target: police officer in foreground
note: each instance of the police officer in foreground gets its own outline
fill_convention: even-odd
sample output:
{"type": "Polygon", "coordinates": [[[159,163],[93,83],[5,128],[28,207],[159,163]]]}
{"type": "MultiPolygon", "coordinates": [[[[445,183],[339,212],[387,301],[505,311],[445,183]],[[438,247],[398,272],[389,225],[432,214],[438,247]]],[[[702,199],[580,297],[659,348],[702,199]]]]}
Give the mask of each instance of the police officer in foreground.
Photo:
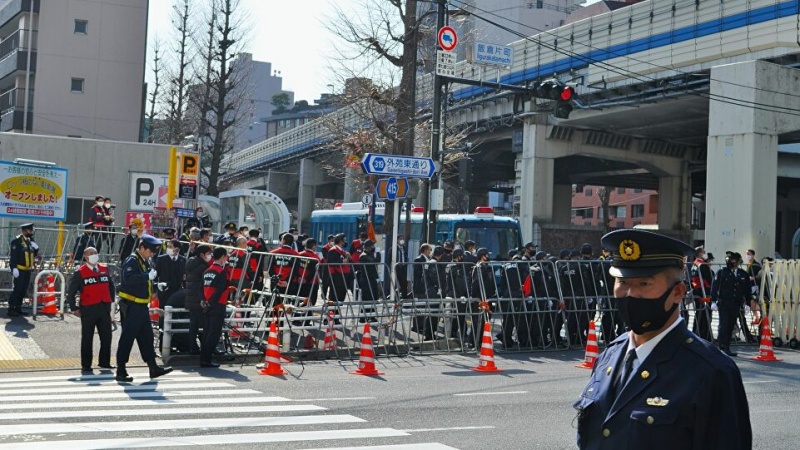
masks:
{"type": "Polygon", "coordinates": [[[83,252],[84,262],[71,277],[66,290],[66,300],[74,314],[81,319],[81,362],[82,372],[92,372],[92,360],[94,332],[96,328],[100,343],[100,347],[98,359],[99,367],[103,369],[114,369],[110,362],[112,330],[111,306],[115,297],[115,288],[106,265],[99,263],[99,257],[94,247],[88,247],[83,252]],[[77,307],[75,296],[80,292],[80,305],[77,307]]]}
{"type": "Polygon", "coordinates": [[[162,367],[157,364],[154,344],[153,331],[149,315],[149,305],[153,290],[153,282],[157,275],[156,270],[151,268],[150,260],[162,245],[160,240],[148,234],[143,234],[140,239],[136,250],[124,262],[121,269],[121,283],[119,291],[122,332],[118,343],[117,354],[117,367],[116,381],[123,382],[130,382],[134,379],[127,373],[126,366],[135,340],[142,358],[148,365],[150,378],[156,378],[171,372],[172,367],[162,367]]]}
{"type": "Polygon", "coordinates": [[[680,241],[649,231],[625,229],[606,234],[602,239],[602,246],[615,249],[610,274],[615,277],[614,294],[623,320],[631,330],[613,341],[597,360],[589,382],[574,406],[577,411],[577,442],[580,449],[752,449],[752,434],[747,400],[739,370],[732,360],[708,343],[686,329],[678,309],[686,293],[685,275],[685,258],[694,256],[694,249],[680,241]]]}
{"type": "Polygon", "coordinates": [[[10,242],[9,265],[12,271],[13,281],[13,289],[8,301],[8,309],[7,313],[8,317],[14,317],[27,315],[21,310],[23,299],[30,283],[30,279],[35,260],[38,254],[38,245],[33,241],[34,229],[34,223],[26,223],[21,225],[21,234],[10,242]]]}

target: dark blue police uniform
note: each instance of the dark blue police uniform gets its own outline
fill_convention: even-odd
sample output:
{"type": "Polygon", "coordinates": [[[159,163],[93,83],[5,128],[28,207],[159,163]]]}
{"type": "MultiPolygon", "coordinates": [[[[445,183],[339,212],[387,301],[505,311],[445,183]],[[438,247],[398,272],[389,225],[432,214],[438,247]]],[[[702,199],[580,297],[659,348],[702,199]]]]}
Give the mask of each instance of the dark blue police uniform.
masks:
{"type": "MultiPolygon", "coordinates": [[[[150,369],[150,377],[153,378],[170,372],[172,368],[161,368],[156,364],[153,331],[149,314],[149,304],[153,291],[149,273],[151,269],[149,262],[143,258],[138,251],[134,251],[125,261],[121,269],[121,283],[119,291],[122,333],[119,339],[116,358],[118,368],[117,381],[132,381],[125,369],[135,340],[137,344],[142,358],[148,365],[150,369]]],[[[141,244],[153,250],[157,249],[160,244],[159,240],[147,234],[141,236],[141,244]]]]}
{"type": "MultiPolygon", "coordinates": [[[[659,327],[646,320],[660,320],[657,316],[642,316],[642,302],[667,301],[629,296],[617,300],[627,308],[623,317],[640,337],[649,333],[650,339],[661,338],[637,368],[634,364],[624,364],[631,332],[625,333],[610,344],[595,363],[590,380],[573,406],[577,411],[577,441],[579,449],[679,449],[683,450],[734,449],[752,449],[752,434],[747,400],[739,370],[732,360],[710,344],[686,329],[685,324],[666,321],[659,327]],[[652,332],[665,329],[653,337],[652,332]]],[[[604,247],[620,250],[612,258],[611,276],[633,279],[654,276],[671,267],[685,270],[685,256],[695,254],[694,249],[679,241],[659,234],[642,230],[619,230],[605,235],[601,241],[604,247]]]]}

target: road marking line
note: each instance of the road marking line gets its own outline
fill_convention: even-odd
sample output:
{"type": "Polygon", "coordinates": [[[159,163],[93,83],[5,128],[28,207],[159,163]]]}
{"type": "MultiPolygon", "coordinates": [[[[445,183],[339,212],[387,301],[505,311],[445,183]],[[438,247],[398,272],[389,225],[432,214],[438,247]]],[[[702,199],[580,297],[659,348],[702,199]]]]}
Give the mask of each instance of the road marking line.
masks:
{"type": "MultiPolygon", "coordinates": [[[[11,386],[0,386],[0,395],[8,389],[14,389],[30,387],[42,387],[71,386],[74,388],[89,387],[93,387],[105,385],[114,385],[119,383],[113,379],[88,380],[72,381],[51,381],[29,382],[25,381],[11,386]]],[[[197,376],[192,377],[183,377],[171,378],[165,377],[147,381],[141,383],[141,385],[153,385],[172,382],[207,381],[217,381],[207,377],[197,376]]]]}
{"type": "Polygon", "coordinates": [[[468,393],[464,393],[452,394],[455,396],[472,396],[495,395],[508,395],[525,394],[529,391],[507,391],[505,392],[482,392],[468,393]]]}
{"type": "Polygon", "coordinates": [[[305,399],[287,399],[287,401],[300,402],[335,401],[339,401],[362,400],[374,400],[376,397],[346,397],[344,398],[327,398],[305,399]]]}
{"type": "Polygon", "coordinates": [[[282,397],[246,397],[230,398],[224,397],[211,400],[204,398],[191,398],[140,400],[96,401],[87,401],[79,402],[71,401],[60,403],[47,402],[47,404],[37,403],[28,403],[0,404],[0,410],[13,410],[36,409],[46,408],[49,409],[59,409],[92,407],[98,408],[105,407],[159,406],[162,405],[171,405],[175,406],[182,405],[207,404],[212,402],[215,404],[222,404],[233,403],[237,404],[279,402],[285,402],[290,400],[282,397]]]}
{"type": "Polygon", "coordinates": [[[7,449],[19,450],[32,449],[40,449],[44,446],[55,448],[69,448],[73,450],[88,450],[114,448],[147,448],[181,446],[201,446],[243,444],[247,443],[258,444],[282,442],[295,442],[316,440],[355,439],[409,436],[404,432],[389,428],[372,428],[370,429],[324,430],[292,432],[208,435],[167,437],[157,438],[129,438],[85,440],[37,441],[33,442],[0,444],[0,450],[7,449]]]}
{"type": "Polygon", "coordinates": [[[164,384],[153,383],[136,385],[132,384],[107,385],[97,386],[78,386],[68,387],[46,388],[4,389],[6,390],[0,390],[0,395],[15,394],[27,394],[68,393],[72,392],[77,393],[87,391],[95,392],[110,391],[145,391],[149,390],[156,391],[162,391],[170,389],[191,389],[210,388],[233,387],[232,384],[220,382],[208,382],[206,383],[186,383],[164,384]]]}
{"type": "Polygon", "coordinates": [[[216,418],[212,420],[185,419],[111,422],[98,422],[49,424],[45,425],[39,424],[4,425],[0,430],[0,435],[34,435],[60,433],[124,432],[135,431],[170,430],[176,429],[181,430],[198,428],[259,427],[330,424],[366,422],[365,420],[349,415],[318,415],[316,416],[257,417],[227,418],[216,418]]]}
{"type": "Polygon", "coordinates": [[[755,410],[750,412],[761,413],[767,413],[771,414],[776,413],[783,413],[794,412],[798,410],[796,409],[786,409],[782,410],[755,410]]]}
{"type": "Polygon", "coordinates": [[[409,433],[425,432],[446,431],[454,431],[471,430],[490,429],[494,429],[494,426],[468,426],[464,427],[458,427],[438,428],[418,429],[414,429],[400,430],[409,433]]]}
{"type": "MultiPolygon", "coordinates": [[[[19,381],[50,381],[54,380],[73,381],[88,381],[108,379],[114,379],[116,374],[110,373],[105,373],[103,374],[69,376],[62,375],[54,376],[30,377],[17,377],[0,379],[0,384],[9,383],[15,383],[19,381]]],[[[159,379],[163,379],[178,376],[196,375],[196,373],[178,371],[174,371],[169,374],[159,379]]],[[[130,376],[137,377],[149,377],[149,372],[138,372],[134,373],[130,373],[130,376]]]]}
{"type": "Polygon", "coordinates": [[[156,415],[217,414],[231,414],[233,410],[237,414],[244,413],[306,411],[318,411],[327,410],[327,408],[314,405],[277,405],[273,406],[244,406],[233,408],[227,407],[183,408],[160,408],[125,410],[96,410],[74,411],[53,411],[19,412],[4,413],[0,414],[0,420],[54,419],[85,417],[109,417],[113,416],[124,417],[156,415]]]}
{"type": "Polygon", "coordinates": [[[388,445],[370,446],[348,447],[323,448],[313,449],[304,449],[307,450],[457,450],[456,448],[438,443],[419,443],[415,444],[404,444],[388,445]]]}
{"type": "Polygon", "coordinates": [[[743,381],[743,384],[752,384],[771,383],[778,382],[778,380],[758,380],[756,381],[743,381]]]}
{"type": "Polygon", "coordinates": [[[166,399],[180,397],[189,397],[227,395],[262,395],[260,391],[248,389],[208,389],[210,390],[187,391],[170,391],[166,392],[158,391],[132,392],[120,392],[116,393],[112,392],[83,394],[54,394],[39,396],[24,395],[10,396],[0,396],[0,403],[16,401],[30,402],[35,401],[72,400],[79,400],[102,399],[120,398],[124,399],[147,398],[166,399]]]}

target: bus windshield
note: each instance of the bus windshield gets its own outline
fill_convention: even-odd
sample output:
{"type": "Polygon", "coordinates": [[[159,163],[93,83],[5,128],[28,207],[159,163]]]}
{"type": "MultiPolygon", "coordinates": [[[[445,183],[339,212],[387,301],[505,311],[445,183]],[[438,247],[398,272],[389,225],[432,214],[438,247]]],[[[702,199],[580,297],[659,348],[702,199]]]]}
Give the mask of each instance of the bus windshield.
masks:
{"type": "Polygon", "coordinates": [[[521,242],[518,228],[509,225],[501,224],[485,224],[479,223],[471,224],[467,223],[465,224],[458,224],[455,229],[455,236],[458,241],[462,243],[468,240],[476,242],[477,248],[484,247],[488,249],[492,254],[493,258],[500,258],[504,259],[510,249],[514,249],[519,247],[521,242]]]}

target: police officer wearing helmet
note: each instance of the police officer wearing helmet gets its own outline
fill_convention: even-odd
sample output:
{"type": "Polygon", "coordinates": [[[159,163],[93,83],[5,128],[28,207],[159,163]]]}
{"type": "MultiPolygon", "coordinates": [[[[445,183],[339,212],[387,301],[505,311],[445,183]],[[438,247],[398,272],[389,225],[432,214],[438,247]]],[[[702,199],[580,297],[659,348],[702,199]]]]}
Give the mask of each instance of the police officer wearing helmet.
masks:
{"type": "Polygon", "coordinates": [[[154,346],[153,332],[149,314],[149,305],[153,292],[153,282],[158,274],[151,266],[151,259],[161,246],[161,240],[147,234],[143,234],[140,239],[136,250],[124,262],[121,269],[121,282],[119,291],[122,332],[118,343],[117,354],[117,369],[116,380],[122,382],[130,382],[134,379],[128,374],[126,367],[134,342],[137,343],[142,358],[148,365],[150,378],[156,378],[171,372],[172,367],[162,367],[157,364],[154,346]]]}
{"type": "Polygon", "coordinates": [[[650,231],[625,229],[612,232],[602,237],[602,244],[615,250],[610,273],[615,278],[614,293],[623,319],[631,331],[614,340],[597,359],[589,382],[574,406],[577,411],[577,444],[582,449],[752,449],[752,434],[747,400],[739,370],[731,359],[687,329],[677,309],[686,294],[685,259],[694,256],[694,249],[680,241],[650,231]]]}
{"type": "Polygon", "coordinates": [[[34,223],[26,223],[21,225],[21,234],[10,242],[9,265],[12,271],[13,281],[13,289],[8,301],[8,308],[7,315],[11,317],[24,316],[25,314],[21,309],[23,299],[30,283],[30,278],[38,252],[38,245],[33,241],[34,229],[34,223]]]}

